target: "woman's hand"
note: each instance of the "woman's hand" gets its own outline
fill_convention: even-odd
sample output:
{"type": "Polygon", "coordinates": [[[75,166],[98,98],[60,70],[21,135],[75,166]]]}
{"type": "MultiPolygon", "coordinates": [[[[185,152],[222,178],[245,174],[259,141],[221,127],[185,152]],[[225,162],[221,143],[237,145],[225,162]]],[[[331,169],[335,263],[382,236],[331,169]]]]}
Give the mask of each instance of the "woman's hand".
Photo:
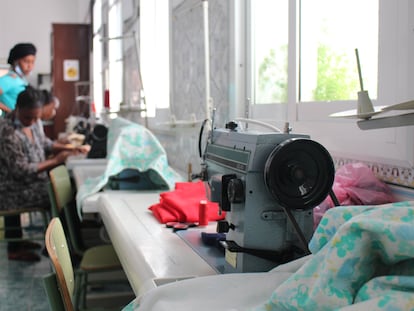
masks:
{"type": "Polygon", "coordinates": [[[56,154],[62,151],[69,151],[74,155],[81,153],[82,154],[86,154],[90,151],[91,147],[90,145],[78,145],[78,146],[68,143],[70,144],[63,144],[58,142],[54,142],[53,147],[54,153],[56,154]]]}
{"type": "Polygon", "coordinates": [[[82,154],[86,154],[90,151],[91,147],[90,145],[82,145],[80,146],[75,148],[76,151],[82,153],[82,154]]]}
{"type": "Polygon", "coordinates": [[[60,151],[52,158],[59,164],[64,163],[69,156],[74,154],[74,152],[72,151],[60,151]]]}
{"type": "Polygon", "coordinates": [[[59,165],[64,164],[69,156],[74,154],[74,152],[72,151],[67,151],[66,150],[58,152],[53,156],[42,162],[38,162],[38,172],[40,172],[51,169],[59,165]]]}

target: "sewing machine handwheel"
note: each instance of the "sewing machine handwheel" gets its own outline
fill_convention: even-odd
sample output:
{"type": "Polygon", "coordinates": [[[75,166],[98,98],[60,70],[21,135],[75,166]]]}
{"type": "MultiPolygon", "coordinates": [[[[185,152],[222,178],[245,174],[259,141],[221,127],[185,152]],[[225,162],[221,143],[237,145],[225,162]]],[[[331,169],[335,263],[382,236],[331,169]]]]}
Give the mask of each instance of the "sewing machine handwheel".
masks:
{"type": "Polygon", "coordinates": [[[323,146],[316,142],[309,139],[301,138],[293,138],[285,141],[278,145],[271,153],[266,161],[264,175],[267,188],[277,202],[286,208],[293,209],[307,209],[314,208],[326,198],[333,185],[335,171],[333,162],[329,153],[323,146]]]}

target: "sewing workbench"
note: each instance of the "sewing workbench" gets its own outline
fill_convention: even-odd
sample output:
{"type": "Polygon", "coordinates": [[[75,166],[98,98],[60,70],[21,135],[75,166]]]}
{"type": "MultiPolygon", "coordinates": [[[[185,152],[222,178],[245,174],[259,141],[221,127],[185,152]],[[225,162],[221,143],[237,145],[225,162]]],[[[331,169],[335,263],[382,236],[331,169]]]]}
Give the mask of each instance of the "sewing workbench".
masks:
{"type": "MultiPolygon", "coordinates": [[[[82,202],[82,213],[99,213],[121,262],[132,288],[137,296],[160,285],[198,276],[216,275],[220,273],[219,266],[224,259],[218,252],[210,256],[210,264],[194,250],[194,245],[190,245],[183,236],[174,232],[159,222],[147,208],[159,201],[160,191],[144,191],[106,190],[92,195],[82,202]]],[[[102,164],[88,166],[80,165],[74,165],[71,170],[76,186],[80,186],[86,178],[99,176],[106,167],[102,164]]],[[[186,234],[195,244],[200,243],[197,247],[207,253],[211,252],[202,246],[199,237],[202,231],[207,232],[215,232],[216,228],[215,223],[211,222],[207,227],[188,228],[186,234]]]]}

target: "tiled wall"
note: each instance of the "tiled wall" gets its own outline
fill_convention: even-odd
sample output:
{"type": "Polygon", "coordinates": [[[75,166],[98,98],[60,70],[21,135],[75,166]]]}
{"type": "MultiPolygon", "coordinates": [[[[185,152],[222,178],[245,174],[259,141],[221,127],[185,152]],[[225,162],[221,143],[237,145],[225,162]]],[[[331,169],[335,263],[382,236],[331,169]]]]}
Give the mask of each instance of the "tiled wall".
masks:
{"type": "Polygon", "coordinates": [[[338,158],[334,158],[335,167],[337,168],[343,165],[348,163],[361,162],[367,165],[379,179],[390,184],[392,184],[412,188],[414,188],[414,180],[413,175],[414,173],[412,168],[394,166],[378,163],[374,163],[361,161],[354,159],[338,158]]]}
{"type": "Polygon", "coordinates": [[[174,168],[182,172],[187,172],[188,170],[189,164],[191,164],[193,173],[199,173],[201,168],[200,164],[201,160],[199,156],[198,147],[199,128],[180,129],[179,130],[175,129],[166,131],[154,131],[157,137],[167,152],[169,164],[174,168]]]}

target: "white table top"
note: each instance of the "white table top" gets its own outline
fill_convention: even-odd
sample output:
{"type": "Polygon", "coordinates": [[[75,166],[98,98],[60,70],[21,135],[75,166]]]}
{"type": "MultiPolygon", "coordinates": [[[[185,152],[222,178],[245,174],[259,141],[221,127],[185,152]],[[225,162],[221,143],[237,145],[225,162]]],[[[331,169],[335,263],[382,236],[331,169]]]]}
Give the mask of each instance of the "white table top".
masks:
{"type": "Polygon", "coordinates": [[[106,167],[105,163],[100,165],[85,166],[83,165],[79,166],[75,166],[71,169],[71,173],[74,179],[76,187],[78,188],[79,186],[83,184],[86,179],[91,178],[97,177],[101,175],[105,172],[106,167]]]}
{"type": "MultiPolygon", "coordinates": [[[[85,162],[79,161],[72,161],[72,166],[70,171],[75,183],[76,188],[78,188],[83,184],[86,179],[91,178],[97,177],[104,173],[107,164],[102,161],[98,161],[94,159],[89,159],[91,165],[86,165],[85,162]]],[[[98,200],[100,193],[96,193],[84,199],[82,203],[82,209],[83,213],[95,213],[99,212],[98,200]]],[[[87,161],[86,159],[83,161],[87,161]]]]}
{"type": "MultiPolygon", "coordinates": [[[[75,184],[77,188],[84,183],[86,179],[91,178],[97,177],[104,173],[106,165],[100,164],[95,164],[91,166],[80,165],[74,166],[71,171],[75,184]]],[[[135,190],[112,190],[105,187],[102,192],[95,193],[85,198],[82,203],[82,213],[99,213],[99,197],[103,192],[107,193],[112,193],[124,195],[125,194],[130,194],[136,192],[135,190]]]]}
{"type": "Polygon", "coordinates": [[[65,164],[69,170],[71,170],[76,167],[81,166],[86,167],[97,166],[101,166],[106,167],[108,160],[104,158],[96,159],[92,159],[88,158],[87,159],[85,155],[75,155],[77,156],[72,156],[68,157],[65,163],[65,164]]]}
{"type": "MultiPolygon", "coordinates": [[[[136,295],[141,294],[160,285],[198,276],[214,275],[219,273],[202,258],[179,236],[156,219],[148,209],[153,204],[159,202],[160,191],[140,191],[103,189],[104,191],[96,193],[84,199],[82,203],[82,213],[99,213],[122,264],[125,272],[136,295]]],[[[91,159],[88,166],[82,161],[72,162],[71,173],[74,179],[76,187],[82,185],[87,178],[96,177],[102,174],[107,164],[91,159]]],[[[201,228],[192,228],[188,230],[215,232],[215,222],[209,226],[201,228]]]]}
{"type": "MultiPolygon", "coordinates": [[[[148,209],[151,205],[159,201],[159,192],[135,192],[125,193],[117,191],[100,193],[98,201],[99,205],[99,211],[108,233],[134,291],[137,296],[159,285],[197,276],[216,275],[217,271],[213,268],[193,250],[188,244],[169,228],[159,223],[148,209]]],[[[187,229],[209,232],[215,232],[215,224],[211,223],[208,227],[187,229]]]]}
{"type": "MultiPolygon", "coordinates": [[[[97,177],[105,173],[106,165],[106,159],[90,159],[74,158],[69,161],[71,167],[70,171],[75,183],[76,188],[78,188],[84,183],[86,179],[91,178],[97,177]]],[[[85,198],[81,204],[83,213],[99,213],[99,205],[98,201],[99,197],[102,192],[99,192],[85,198]]],[[[134,190],[112,190],[106,188],[102,190],[105,192],[115,192],[129,194],[136,191],[134,190]]],[[[185,175],[181,171],[180,174],[185,175]]]]}

